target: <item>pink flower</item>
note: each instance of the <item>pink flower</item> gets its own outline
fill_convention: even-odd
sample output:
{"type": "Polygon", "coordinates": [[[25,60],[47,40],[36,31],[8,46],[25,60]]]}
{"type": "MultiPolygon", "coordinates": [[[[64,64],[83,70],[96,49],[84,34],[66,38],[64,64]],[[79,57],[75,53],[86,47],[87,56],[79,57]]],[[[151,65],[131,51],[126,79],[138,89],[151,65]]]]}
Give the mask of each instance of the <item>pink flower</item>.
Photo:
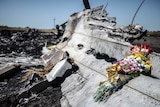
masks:
{"type": "Polygon", "coordinates": [[[139,71],[139,67],[135,67],[135,71],[139,71]]]}
{"type": "Polygon", "coordinates": [[[124,64],[127,65],[128,63],[128,61],[124,61],[124,64]]]}
{"type": "Polygon", "coordinates": [[[141,49],[141,47],[136,45],[132,47],[131,48],[131,52],[134,53],[139,53],[141,49]]]}
{"type": "Polygon", "coordinates": [[[132,65],[135,67],[139,66],[135,63],[132,65]]]}
{"type": "Polygon", "coordinates": [[[133,72],[135,69],[132,65],[130,68],[133,72]]]}
{"type": "Polygon", "coordinates": [[[131,70],[129,69],[123,69],[124,72],[127,73],[131,70]]]}
{"type": "Polygon", "coordinates": [[[125,61],[121,61],[119,62],[120,66],[124,66],[126,64],[125,61]]]}

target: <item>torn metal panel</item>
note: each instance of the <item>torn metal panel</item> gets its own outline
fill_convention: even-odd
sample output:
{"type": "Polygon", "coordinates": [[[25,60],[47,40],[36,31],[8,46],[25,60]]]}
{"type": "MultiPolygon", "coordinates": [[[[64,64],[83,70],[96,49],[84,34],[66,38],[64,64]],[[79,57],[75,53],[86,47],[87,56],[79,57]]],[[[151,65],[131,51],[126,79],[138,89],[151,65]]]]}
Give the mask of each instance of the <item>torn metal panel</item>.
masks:
{"type": "Polygon", "coordinates": [[[41,58],[45,66],[52,65],[50,64],[55,64],[60,61],[60,60],[64,58],[65,54],[63,51],[57,48],[54,48],[45,54],[41,56],[41,58]]]}
{"type": "MultiPolygon", "coordinates": [[[[158,107],[160,104],[160,100],[158,95],[158,101],[155,96],[151,96],[152,92],[146,93],[151,90],[137,88],[133,86],[128,87],[126,84],[123,89],[113,95],[107,102],[103,103],[98,103],[94,102],[93,97],[96,90],[99,84],[101,79],[105,78],[106,72],[106,68],[116,61],[122,59],[130,49],[131,45],[127,39],[137,39],[141,37],[145,32],[142,26],[138,25],[120,26],[116,26],[116,18],[112,17],[108,17],[107,13],[102,15],[102,11],[100,7],[93,9],[89,9],[72,15],[69,20],[64,34],[64,38],[66,37],[70,38],[62,49],[63,51],[67,51],[71,57],[75,59],[75,61],[80,68],[78,72],[82,78],[86,80],[81,88],[77,88],[77,82],[70,83],[66,81],[73,81],[72,77],[68,77],[61,86],[63,96],[61,100],[62,107],[70,106],[81,107],[98,107],[96,106],[104,107],[108,106],[111,107],[120,105],[120,107],[126,106],[126,107],[130,106],[134,107],[135,106],[154,106],[158,107]],[[141,95],[141,100],[135,101],[141,95]],[[65,87],[70,85],[70,84],[74,87],[65,87]],[[70,25],[77,25],[74,28],[70,25]],[[98,57],[96,53],[100,53],[98,57]],[[124,93],[128,93],[127,95],[124,93]],[[115,61],[110,61],[113,60],[115,61]]],[[[160,55],[155,56],[155,53],[152,53],[151,57],[151,62],[154,62],[153,74],[159,78],[159,65],[158,67],[160,55]]],[[[134,83],[140,86],[139,82],[135,80],[134,83]]],[[[141,84],[145,83],[147,86],[149,85],[142,81],[141,84]]],[[[79,77],[75,80],[78,81],[79,77]]],[[[156,90],[154,94],[158,92],[156,90]]],[[[155,88],[158,90],[158,87],[155,88]]],[[[139,77],[142,78],[144,77],[139,77]]],[[[147,77],[150,78],[152,77],[147,77]]]]}
{"type": "MultiPolygon", "coordinates": [[[[121,37],[121,39],[125,39],[123,40],[127,41],[131,39],[135,39],[141,37],[145,32],[145,30],[143,30],[143,26],[139,25],[135,25],[123,26],[116,26],[116,18],[114,17],[108,17],[108,14],[105,14],[105,16],[101,14],[96,14],[96,15],[92,13],[92,14],[87,17],[87,19],[86,24],[87,22],[89,26],[87,26],[92,28],[90,29],[103,29],[106,33],[110,33],[108,34],[115,37],[113,38],[121,37]]],[[[106,13],[108,12],[104,11],[102,12],[106,12],[106,13]]],[[[97,13],[96,11],[95,13],[97,13]]]]}

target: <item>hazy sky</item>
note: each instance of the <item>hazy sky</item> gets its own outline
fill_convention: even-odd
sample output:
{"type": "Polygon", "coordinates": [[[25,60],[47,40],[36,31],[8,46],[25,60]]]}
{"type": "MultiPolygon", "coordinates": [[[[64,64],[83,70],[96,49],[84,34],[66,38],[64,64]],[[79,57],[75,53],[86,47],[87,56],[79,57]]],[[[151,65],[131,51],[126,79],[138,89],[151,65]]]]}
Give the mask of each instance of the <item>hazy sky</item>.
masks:
{"type": "MultiPolygon", "coordinates": [[[[28,27],[26,26],[33,28],[45,28],[50,29],[54,27],[54,23],[53,19],[55,18],[55,24],[61,24],[68,20],[69,16],[74,13],[77,12],[81,11],[84,9],[83,0],[0,0],[0,25],[4,25],[16,27],[28,27]]],[[[117,19],[117,25],[125,26],[131,23],[133,17],[138,7],[142,1],[143,0],[89,0],[91,8],[101,5],[106,5],[108,1],[108,5],[106,9],[108,12],[110,17],[116,17],[117,19]]],[[[160,30],[160,0],[145,0],[144,4],[143,4],[138,13],[134,21],[134,24],[138,24],[143,25],[145,29],[150,30],[160,30]]]]}

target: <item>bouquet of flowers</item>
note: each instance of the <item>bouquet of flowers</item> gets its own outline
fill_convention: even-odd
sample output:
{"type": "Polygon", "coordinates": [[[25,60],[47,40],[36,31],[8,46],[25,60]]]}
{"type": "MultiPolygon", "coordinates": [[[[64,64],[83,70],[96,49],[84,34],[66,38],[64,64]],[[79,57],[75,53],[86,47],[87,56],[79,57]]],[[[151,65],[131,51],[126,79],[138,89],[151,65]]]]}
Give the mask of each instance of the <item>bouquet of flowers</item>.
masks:
{"type": "Polygon", "coordinates": [[[150,75],[151,71],[152,64],[150,62],[149,57],[149,53],[153,51],[152,50],[149,45],[145,44],[140,46],[136,45],[132,47],[131,48],[131,52],[127,54],[125,58],[117,62],[111,66],[106,69],[107,73],[107,80],[101,82],[99,87],[95,94],[94,98],[96,102],[99,101],[106,101],[112,93],[116,92],[119,89],[130,80],[140,75],[140,74],[149,75],[150,75]]]}

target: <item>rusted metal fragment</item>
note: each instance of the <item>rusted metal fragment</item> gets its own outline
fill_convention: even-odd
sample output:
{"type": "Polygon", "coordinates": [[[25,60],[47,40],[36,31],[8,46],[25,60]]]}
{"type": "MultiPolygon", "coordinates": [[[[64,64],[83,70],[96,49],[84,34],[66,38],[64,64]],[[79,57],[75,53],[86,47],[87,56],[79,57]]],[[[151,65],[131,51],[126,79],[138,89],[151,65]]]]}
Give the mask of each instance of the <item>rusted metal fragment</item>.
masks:
{"type": "Polygon", "coordinates": [[[14,65],[11,65],[0,70],[0,80],[5,78],[9,78],[16,72],[20,70],[20,65],[16,64],[12,64],[14,65]]]}

